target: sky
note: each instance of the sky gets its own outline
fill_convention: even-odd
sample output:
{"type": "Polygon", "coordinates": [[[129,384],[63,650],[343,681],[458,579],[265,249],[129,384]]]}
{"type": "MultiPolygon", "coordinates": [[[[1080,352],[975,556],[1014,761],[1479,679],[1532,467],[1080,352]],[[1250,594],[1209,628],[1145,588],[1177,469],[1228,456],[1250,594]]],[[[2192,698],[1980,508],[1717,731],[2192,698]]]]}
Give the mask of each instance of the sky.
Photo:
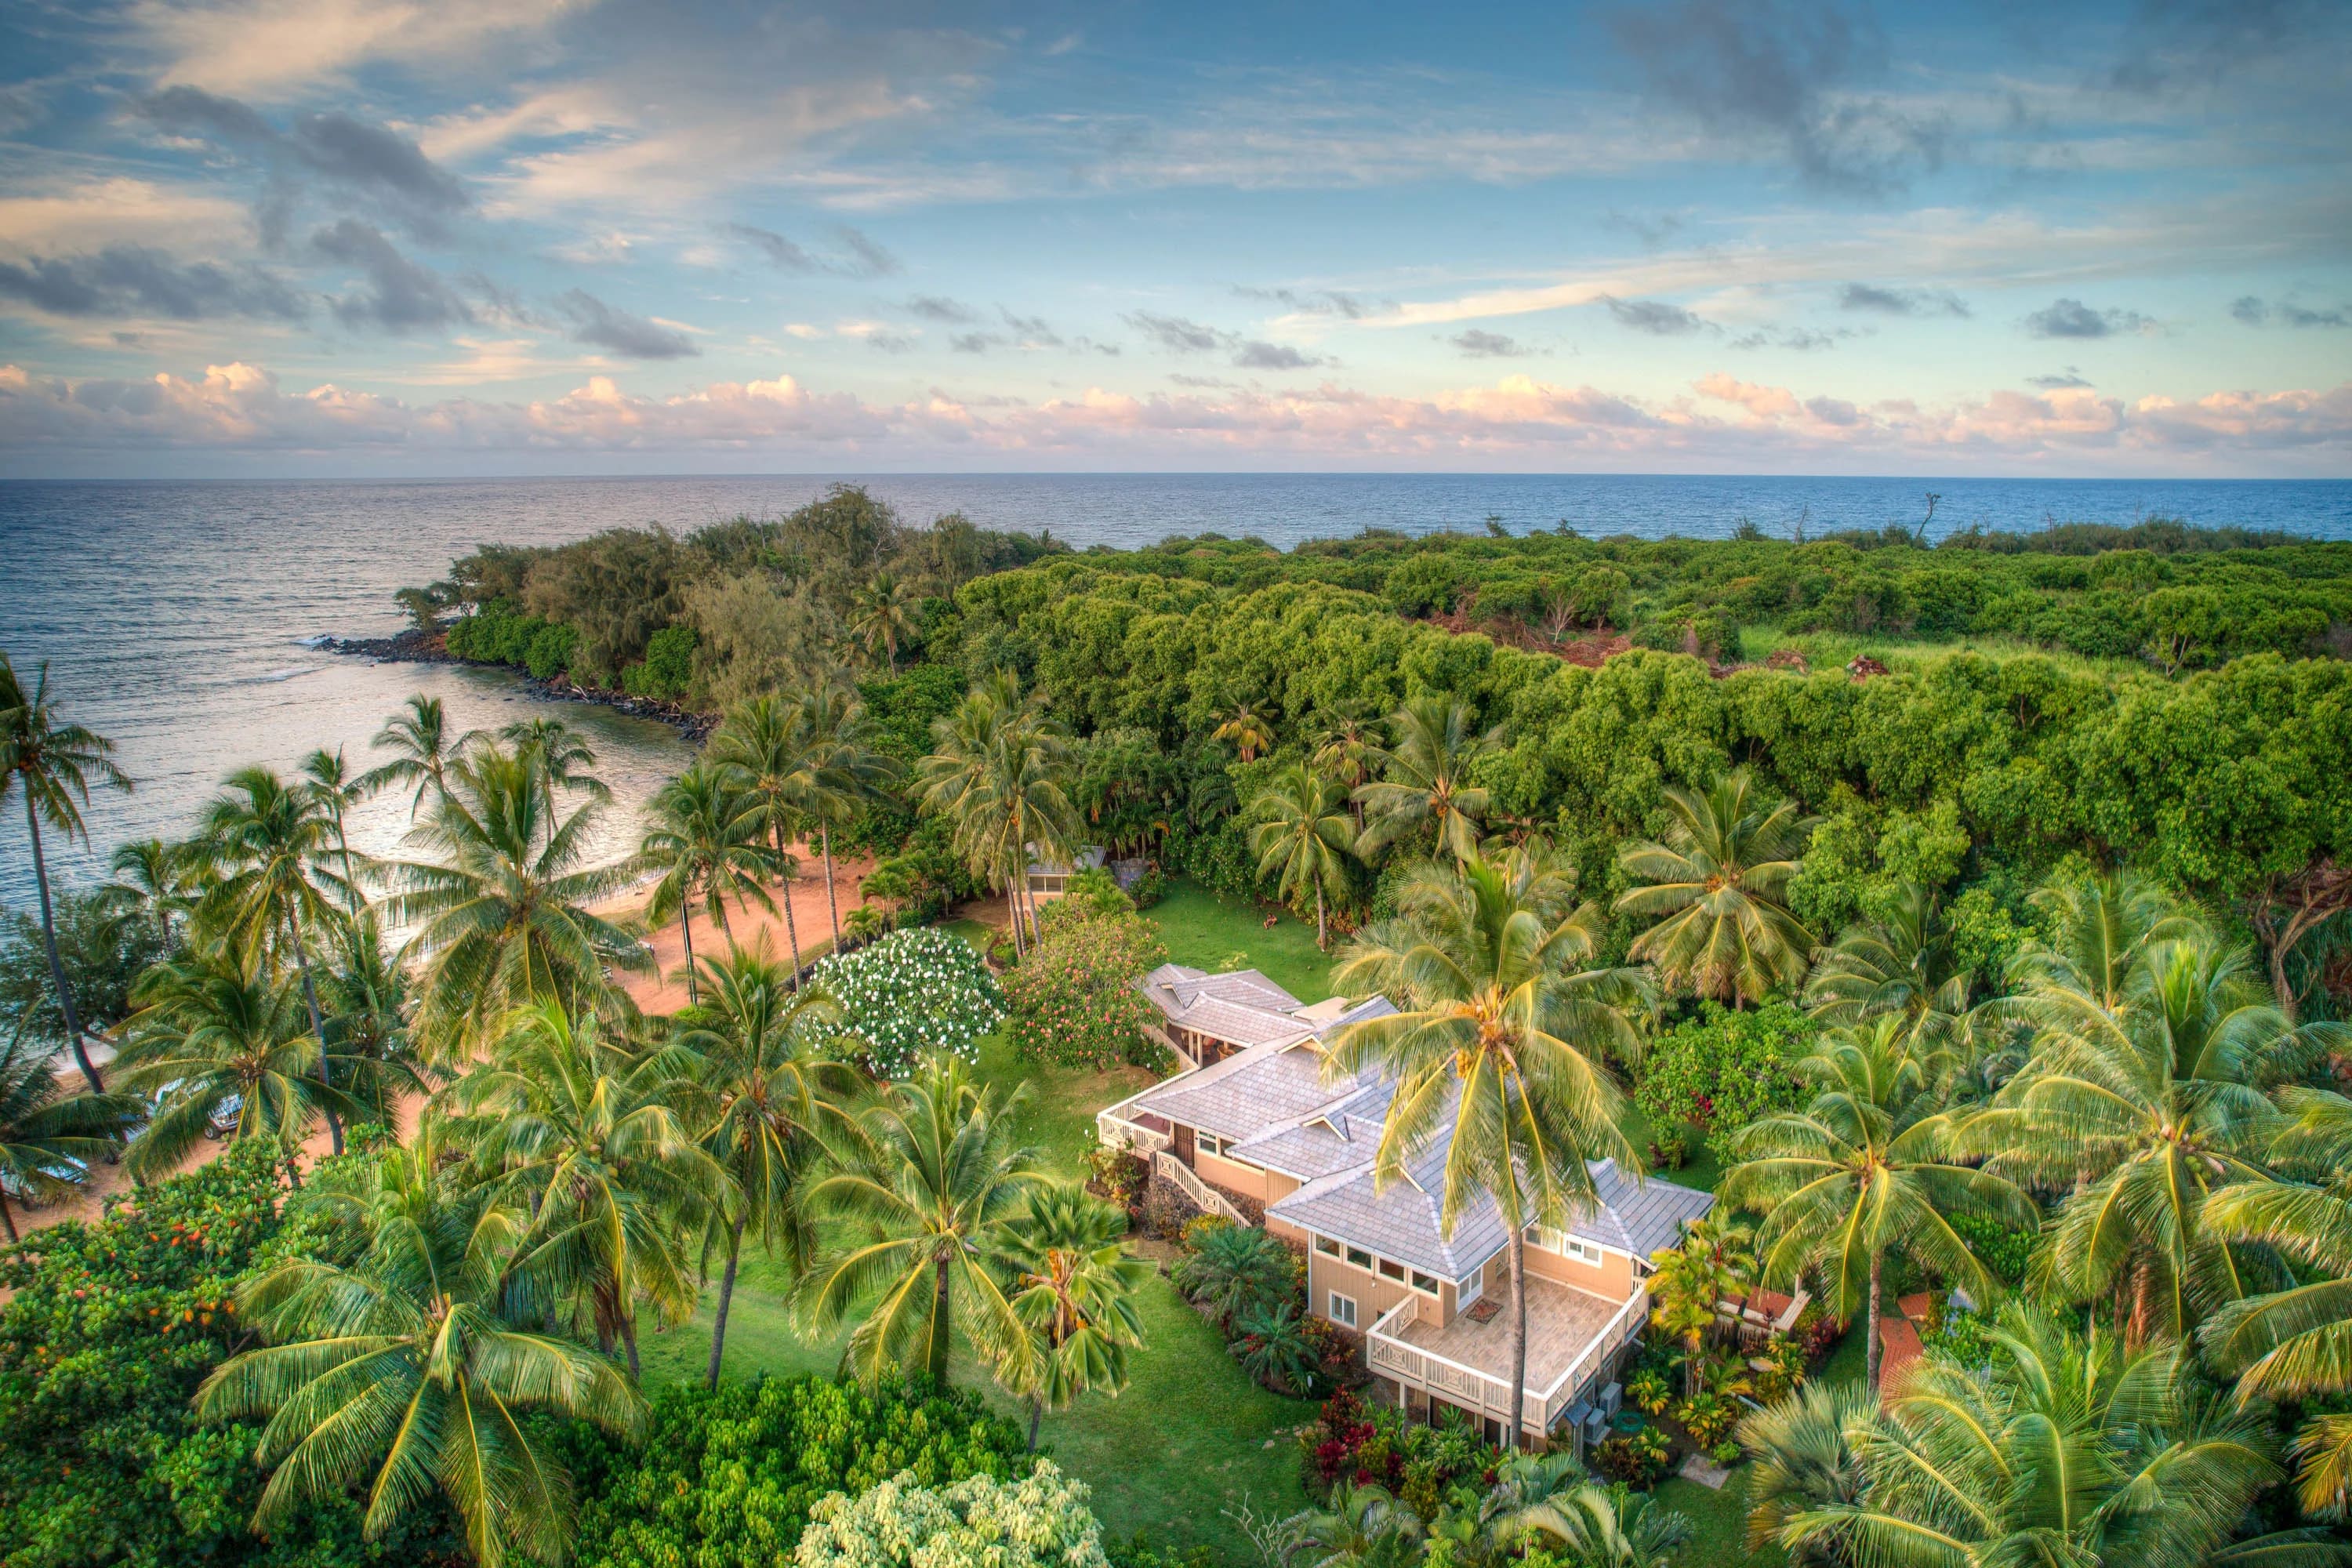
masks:
{"type": "Polygon", "coordinates": [[[1441,470],[2346,477],[2352,467],[2352,6],[2284,0],[1899,5],[1681,0],[1649,5],[962,4],[890,0],[826,6],[620,0],[0,0],[0,477],[750,471],[1441,470]]]}

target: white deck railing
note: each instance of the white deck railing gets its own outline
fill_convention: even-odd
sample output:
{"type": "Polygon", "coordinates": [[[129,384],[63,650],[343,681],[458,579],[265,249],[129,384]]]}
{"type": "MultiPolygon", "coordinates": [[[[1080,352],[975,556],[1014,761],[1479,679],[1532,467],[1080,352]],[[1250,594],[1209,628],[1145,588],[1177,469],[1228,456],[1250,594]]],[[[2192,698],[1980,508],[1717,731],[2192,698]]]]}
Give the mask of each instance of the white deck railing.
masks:
{"type": "MultiPolygon", "coordinates": [[[[1416,1347],[1401,1337],[1402,1331],[1418,1321],[1420,1300],[1410,1296],[1375,1322],[1369,1334],[1368,1352],[1370,1367],[1504,1422],[1509,1419],[1511,1391],[1509,1380],[1416,1347]]],[[[1560,1412],[1572,1403],[1601,1360],[1632,1339],[1646,1316],[1647,1291],[1643,1288],[1623,1303],[1571,1363],[1543,1389],[1528,1388],[1523,1413],[1524,1429],[1539,1437],[1549,1433],[1560,1412]]]]}
{"type": "Polygon", "coordinates": [[[1155,1173],[1172,1182],[1204,1213],[1218,1215],[1239,1226],[1249,1226],[1254,1222],[1220,1192],[1166,1149],[1153,1153],[1152,1165],[1155,1173]]]}

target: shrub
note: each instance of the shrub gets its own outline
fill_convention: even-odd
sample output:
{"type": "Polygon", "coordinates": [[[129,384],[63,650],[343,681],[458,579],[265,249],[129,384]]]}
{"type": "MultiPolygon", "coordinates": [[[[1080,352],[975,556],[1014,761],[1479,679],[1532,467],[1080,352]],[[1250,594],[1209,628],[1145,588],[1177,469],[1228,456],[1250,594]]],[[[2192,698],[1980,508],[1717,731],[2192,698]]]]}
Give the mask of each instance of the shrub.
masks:
{"type": "Polygon", "coordinates": [[[1709,1457],[1719,1467],[1727,1468],[1740,1461],[1743,1452],[1740,1445],[1736,1439],[1727,1438],[1714,1446],[1710,1451],[1709,1457]]]}
{"type": "Polygon", "coordinates": [[[978,1474],[941,1489],[921,1486],[910,1473],[895,1477],[855,1497],[835,1493],[818,1502],[793,1556],[800,1568],[1108,1568],[1097,1519],[1086,1506],[1091,1489],[1062,1473],[1050,1460],[1040,1460],[1031,1475],[1013,1482],[978,1474]]]}
{"type": "Polygon", "coordinates": [[[1002,1479],[1020,1474],[1026,1464],[1024,1435],[1017,1424],[989,1414],[975,1392],[935,1392],[925,1379],[887,1378],[872,1389],[804,1376],[725,1384],[717,1391],[673,1384],[656,1391],[647,1438],[642,1448],[625,1448],[586,1427],[566,1435],[580,1452],[574,1468],[583,1499],[575,1558],[580,1568],[665,1568],[678,1563],[778,1562],[801,1537],[815,1508],[829,1496],[861,1493],[893,1478],[911,1487],[944,1487],[976,1477],[1002,1479]]]}
{"type": "Polygon", "coordinates": [[[1103,874],[1097,875],[1108,896],[1077,888],[1087,877],[1074,878],[1072,894],[1048,906],[1041,918],[1039,941],[1003,981],[1010,1015],[1007,1036],[1024,1058],[1065,1066],[1156,1065],[1167,1052],[1144,1031],[1160,1015],[1132,983],[1167,956],[1154,928],[1133,911],[1132,902],[1103,874]]]}
{"type": "Polygon", "coordinates": [[[1228,1349],[1251,1377],[1274,1391],[1303,1397],[1313,1395],[1321,1374],[1323,1353],[1307,1331],[1308,1320],[1295,1303],[1285,1301],[1270,1305],[1260,1304],[1245,1307],[1234,1319],[1234,1336],[1228,1349]]]}
{"type": "Polygon", "coordinates": [[[1647,1426],[1635,1433],[1607,1436],[1593,1451],[1593,1466],[1609,1480],[1638,1489],[1645,1489],[1664,1475],[1672,1457],[1672,1447],[1662,1431],[1647,1426]]]}
{"type": "Polygon", "coordinates": [[[1963,1365],[1972,1367],[1983,1367],[1991,1363],[1994,1350],[1990,1329],[1982,1317],[1964,1308],[1944,1307],[1921,1335],[1924,1349],[1938,1352],[1963,1365]]]}
{"type": "Polygon", "coordinates": [[[877,1078],[901,1077],[925,1055],[946,1052],[976,1060],[978,1039],[999,1026],[1004,1016],[1003,994],[977,953],[962,939],[932,927],[895,932],[853,952],[830,956],[816,964],[813,979],[841,1005],[845,1031],[863,1045],[869,1070],[877,1078]]]}
{"type": "Polygon", "coordinates": [[[1281,1242],[1259,1227],[1229,1226],[1211,1231],[1175,1272],[1176,1284],[1192,1300],[1210,1309],[1221,1323],[1231,1323],[1248,1311],[1268,1308],[1296,1297],[1299,1291],[1299,1266],[1296,1258],[1281,1242]]]}
{"type": "Polygon", "coordinates": [[[1672,1385],[1667,1378],[1655,1369],[1645,1367],[1635,1373],[1625,1386],[1624,1396],[1638,1408],[1653,1415],[1662,1414],[1673,1400],[1672,1385]]]}
{"type": "Polygon", "coordinates": [[[1796,1078],[1793,1068],[1805,1052],[1812,1031],[1801,1014],[1786,1001],[1773,1001],[1755,1009],[1734,1011],[1710,1001],[1702,1004],[1698,1016],[1685,1020],[1654,1044],[1636,1078],[1634,1097],[1664,1142],[1686,1124],[1703,1128],[1717,1158],[1728,1157],[1728,1139],[1759,1117],[1800,1107],[1811,1093],[1796,1078]]]}
{"type": "Polygon", "coordinates": [[[1956,1212],[1948,1221],[1982,1263],[2005,1282],[2014,1286],[2023,1280],[2036,1240],[2034,1232],[2012,1228],[1979,1215],[1956,1212]]]}
{"type": "Polygon", "coordinates": [[[1123,1207],[1133,1207],[1150,1181],[1150,1164],[1127,1148],[1097,1142],[1088,1147],[1087,1160],[1092,1178],[1089,1184],[1099,1194],[1123,1207]]]}
{"type": "Polygon", "coordinates": [[[698,636],[691,626],[670,626],[652,634],[646,644],[645,661],[623,668],[622,688],[631,695],[670,702],[686,696],[694,677],[694,654],[698,636]]]}

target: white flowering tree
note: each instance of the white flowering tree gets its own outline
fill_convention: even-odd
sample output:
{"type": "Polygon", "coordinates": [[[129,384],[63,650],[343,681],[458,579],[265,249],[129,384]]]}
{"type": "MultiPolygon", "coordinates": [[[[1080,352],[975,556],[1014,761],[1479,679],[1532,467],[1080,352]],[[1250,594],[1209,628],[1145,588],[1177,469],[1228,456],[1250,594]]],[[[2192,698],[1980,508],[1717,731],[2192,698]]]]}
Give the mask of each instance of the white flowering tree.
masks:
{"type": "Polygon", "coordinates": [[[854,1498],[836,1492],[817,1502],[795,1551],[796,1568],[1108,1568],[1098,1522],[1087,1505],[1090,1489],[1066,1476],[1051,1461],[1040,1461],[1030,1477],[1005,1482],[979,1474],[940,1489],[920,1486],[911,1472],[903,1472],[854,1498]]]}
{"type": "Polygon", "coordinates": [[[961,938],[933,927],[898,931],[870,945],[821,961],[814,978],[841,1005],[844,1031],[864,1046],[870,1070],[878,1078],[903,1078],[927,1055],[946,1053],[975,1062],[978,1039],[1000,1026],[1005,1016],[1004,996],[979,954],[961,938]]]}

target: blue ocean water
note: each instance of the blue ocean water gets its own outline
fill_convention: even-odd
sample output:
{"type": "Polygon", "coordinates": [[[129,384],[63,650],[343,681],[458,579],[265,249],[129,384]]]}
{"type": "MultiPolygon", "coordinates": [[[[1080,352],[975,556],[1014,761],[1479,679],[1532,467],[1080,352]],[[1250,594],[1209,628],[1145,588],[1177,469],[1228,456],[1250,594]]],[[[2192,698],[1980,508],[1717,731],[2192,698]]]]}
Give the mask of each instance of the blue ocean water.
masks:
{"type": "MultiPolygon", "coordinates": [[[[450,559],[485,542],[558,543],[608,527],[658,522],[682,531],[739,513],[772,517],[822,493],[831,476],[259,483],[0,482],[0,644],[25,672],[46,658],[70,715],[112,737],[138,790],[97,797],[89,812],[94,846],[63,850],[55,863],[68,881],[100,876],[106,849],[128,837],[179,834],[226,771],[250,761],[289,767],[315,746],[343,747],[357,768],[383,719],[414,690],[442,695],[457,727],[503,724],[530,703],[499,675],[439,667],[377,666],[307,647],[318,636],[383,634],[402,623],[392,592],[443,574],[450,559]]],[[[863,481],[915,521],[959,510],[982,526],[1046,530],[1073,543],[1135,546],[1181,532],[1255,535],[1279,545],[1378,528],[1477,530],[1490,515],[1514,532],[1566,523],[1588,534],[1724,536],[1746,519],[1772,532],[1918,522],[1930,489],[1940,494],[1934,527],[2032,528],[2049,520],[2126,522],[2151,515],[2352,539],[2352,482],[1580,476],[1177,474],[872,476],[863,481]]],[[[591,730],[618,798],[603,845],[614,853],[635,834],[636,803],[683,763],[683,749],[667,728],[582,705],[565,715],[591,730]]],[[[0,904],[28,908],[34,889],[20,803],[12,797],[0,829],[0,904]]],[[[354,826],[364,848],[393,852],[406,821],[402,802],[380,800],[354,826]]]]}

